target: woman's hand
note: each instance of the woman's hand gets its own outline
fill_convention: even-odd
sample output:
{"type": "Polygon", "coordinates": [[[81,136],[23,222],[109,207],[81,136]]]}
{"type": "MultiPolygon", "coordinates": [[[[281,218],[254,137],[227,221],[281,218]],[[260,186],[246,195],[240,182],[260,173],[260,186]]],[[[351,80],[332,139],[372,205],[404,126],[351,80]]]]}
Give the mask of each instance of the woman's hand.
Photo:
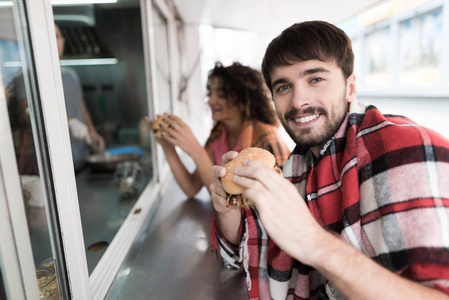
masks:
{"type": "MultiPolygon", "coordinates": [[[[164,149],[169,148],[173,148],[174,150],[174,145],[173,145],[169,142],[164,139],[165,138],[160,138],[155,135],[154,136],[154,137],[157,143],[159,143],[164,149]]],[[[150,130],[152,131],[152,126],[154,122],[158,117],[163,116],[161,115],[156,115],[156,119],[151,120],[147,115],[145,118],[146,123],[150,126],[150,130]]]]}
{"type": "Polygon", "coordinates": [[[162,126],[163,133],[162,135],[162,139],[174,145],[179,147],[190,156],[194,157],[195,153],[197,153],[199,148],[203,148],[193,134],[190,128],[182,119],[175,115],[169,114],[163,119],[165,123],[162,126]]]}

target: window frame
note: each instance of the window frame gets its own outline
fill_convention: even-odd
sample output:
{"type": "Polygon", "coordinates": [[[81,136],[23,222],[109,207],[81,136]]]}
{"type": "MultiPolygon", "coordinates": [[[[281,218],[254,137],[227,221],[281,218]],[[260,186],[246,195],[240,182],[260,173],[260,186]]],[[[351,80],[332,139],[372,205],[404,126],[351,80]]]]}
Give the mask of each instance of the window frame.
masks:
{"type": "MultiPolygon", "coordinates": [[[[163,155],[153,139],[152,148],[153,158],[158,162],[153,165],[154,170],[152,179],[147,185],[104,254],[90,276],[88,272],[85,247],[74,172],[71,153],[68,127],[63,93],[60,65],[57,48],[52,7],[49,0],[23,0],[28,17],[25,21],[28,27],[34,60],[34,65],[41,104],[52,177],[45,180],[51,180],[54,187],[57,214],[59,218],[60,233],[66,267],[66,275],[71,298],[76,299],[103,299],[115,280],[120,267],[143,228],[148,222],[148,218],[157,206],[161,190],[168,181],[170,171],[167,163],[161,164],[159,158],[163,155]]],[[[5,222],[5,233],[0,240],[0,252],[2,260],[8,260],[8,264],[4,264],[6,290],[14,290],[13,298],[38,298],[38,291],[34,268],[33,254],[22,201],[13,201],[22,196],[10,129],[7,123],[8,118],[3,118],[0,122],[1,132],[9,129],[9,146],[0,148],[0,207],[9,207],[5,211],[9,225],[5,222]],[[7,171],[8,177],[2,175],[7,171]]],[[[178,78],[175,74],[179,63],[176,59],[176,22],[164,1],[140,0],[141,5],[145,63],[145,70],[147,77],[147,92],[149,115],[155,111],[155,91],[151,78],[154,78],[154,52],[150,50],[154,45],[151,33],[151,10],[153,4],[158,6],[167,19],[169,27],[170,66],[171,76],[171,98],[172,106],[176,111],[177,84],[178,78]]],[[[8,113],[0,107],[2,113],[8,113]]]]}

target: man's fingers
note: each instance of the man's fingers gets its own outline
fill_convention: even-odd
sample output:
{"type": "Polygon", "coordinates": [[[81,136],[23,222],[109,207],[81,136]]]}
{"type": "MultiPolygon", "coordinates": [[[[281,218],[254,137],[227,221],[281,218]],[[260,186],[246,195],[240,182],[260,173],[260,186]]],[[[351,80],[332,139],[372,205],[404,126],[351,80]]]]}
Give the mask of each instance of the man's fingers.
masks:
{"type": "Polygon", "coordinates": [[[235,182],[249,189],[250,187],[252,190],[259,189],[265,189],[270,191],[274,193],[278,192],[278,186],[283,182],[284,178],[272,168],[258,161],[254,160],[247,160],[242,167],[235,168],[235,175],[237,175],[234,179],[235,182]]]}
{"type": "Polygon", "coordinates": [[[225,168],[220,166],[214,165],[212,167],[210,171],[212,176],[213,176],[213,182],[210,186],[211,195],[217,202],[221,197],[224,200],[226,197],[226,193],[223,188],[221,182],[221,177],[225,176],[226,174],[226,170],[225,168]],[[213,196],[216,195],[215,197],[213,196]]]}
{"type": "Polygon", "coordinates": [[[263,188],[263,185],[258,181],[254,179],[248,177],[238,176],[240,175],[235,175],[233,179],[234,182],[246,188],[247,189],[251,188],[257,190],[263,188]]]}
{"type": "Polygon", "coordinates": [[[213,176],[213,182],[210,186],[211,198],[214,208],[218,212],[229,212],[230,208],[226,204],[227,193],[223,188],[221,182],[221,177],[225,176],[226,172],[226,168],[216,165],[211,168],[211,173],[213,176]]]}
{"type": "Polygon", "coordinates": [[[226,165],[229,161],[235,158],[238,154],[238,152],[234,151],[230,151],[226,153],[222,156],[222,166],[226,165]]]}
{"type": "Polygon", "coordinates": [[[226,168],[225,168],[221,166],[213,165],[215,166],[212,166],[210,171],[212,176],[217,177],[224,177],[226,174],[226,168]]]}
{"type": "Polygon", "coordinates": [[[219,197],[215,199],[217,200],[221,198],[226,199],[226,193],[221,185],[221,184],[212,183],[210,186],[210,190],[212,195],[216,195],[219,196],[219,197]]]}
{"type": "Polygon", "coordinates": [[[273,171],[273,168],[268,166],[264,164],[259,161],[250,159],[245,161],[244,162],[242,167],[239,167],[235,169],[235,174],[238,175],[250,178],[257,179],[261,181],[273,171]]]}

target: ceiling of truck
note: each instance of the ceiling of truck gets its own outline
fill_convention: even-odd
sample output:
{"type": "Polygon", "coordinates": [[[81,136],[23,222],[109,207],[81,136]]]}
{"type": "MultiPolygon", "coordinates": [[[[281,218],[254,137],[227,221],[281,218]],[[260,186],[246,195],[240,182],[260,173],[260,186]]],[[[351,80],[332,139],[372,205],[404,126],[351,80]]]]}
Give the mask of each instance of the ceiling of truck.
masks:
{"type": "Polygon", "coordinates": [[[297,22],[320,19],[328,21],[332,23],[337,24],[381,3],[386,2],[385,0],[315,0],[311,1],[299,0],[173,0],[177,8],[179,13],[186,24],[209,24],[218,28],[227,28],[257,31],[257,32],[278,34],[285,28],[297,22]]]}

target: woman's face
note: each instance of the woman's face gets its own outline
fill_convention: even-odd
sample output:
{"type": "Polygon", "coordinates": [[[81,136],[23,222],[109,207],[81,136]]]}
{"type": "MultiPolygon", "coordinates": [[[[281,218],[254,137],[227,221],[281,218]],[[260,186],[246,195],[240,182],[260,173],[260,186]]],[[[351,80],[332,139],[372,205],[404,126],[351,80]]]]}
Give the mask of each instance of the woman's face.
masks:
{"type": "Polygon", "coordinates": [[[241,113],[238,107],[234,105],[229,107],[229,101],[222,87],[222,81],[218,78],[213,78],[210,85],[208,93],[209,98],[208,103],[211,109],[212,113],[212,119],[217,122],[226,122],[226,121],[241,117],[241,113]]]}

